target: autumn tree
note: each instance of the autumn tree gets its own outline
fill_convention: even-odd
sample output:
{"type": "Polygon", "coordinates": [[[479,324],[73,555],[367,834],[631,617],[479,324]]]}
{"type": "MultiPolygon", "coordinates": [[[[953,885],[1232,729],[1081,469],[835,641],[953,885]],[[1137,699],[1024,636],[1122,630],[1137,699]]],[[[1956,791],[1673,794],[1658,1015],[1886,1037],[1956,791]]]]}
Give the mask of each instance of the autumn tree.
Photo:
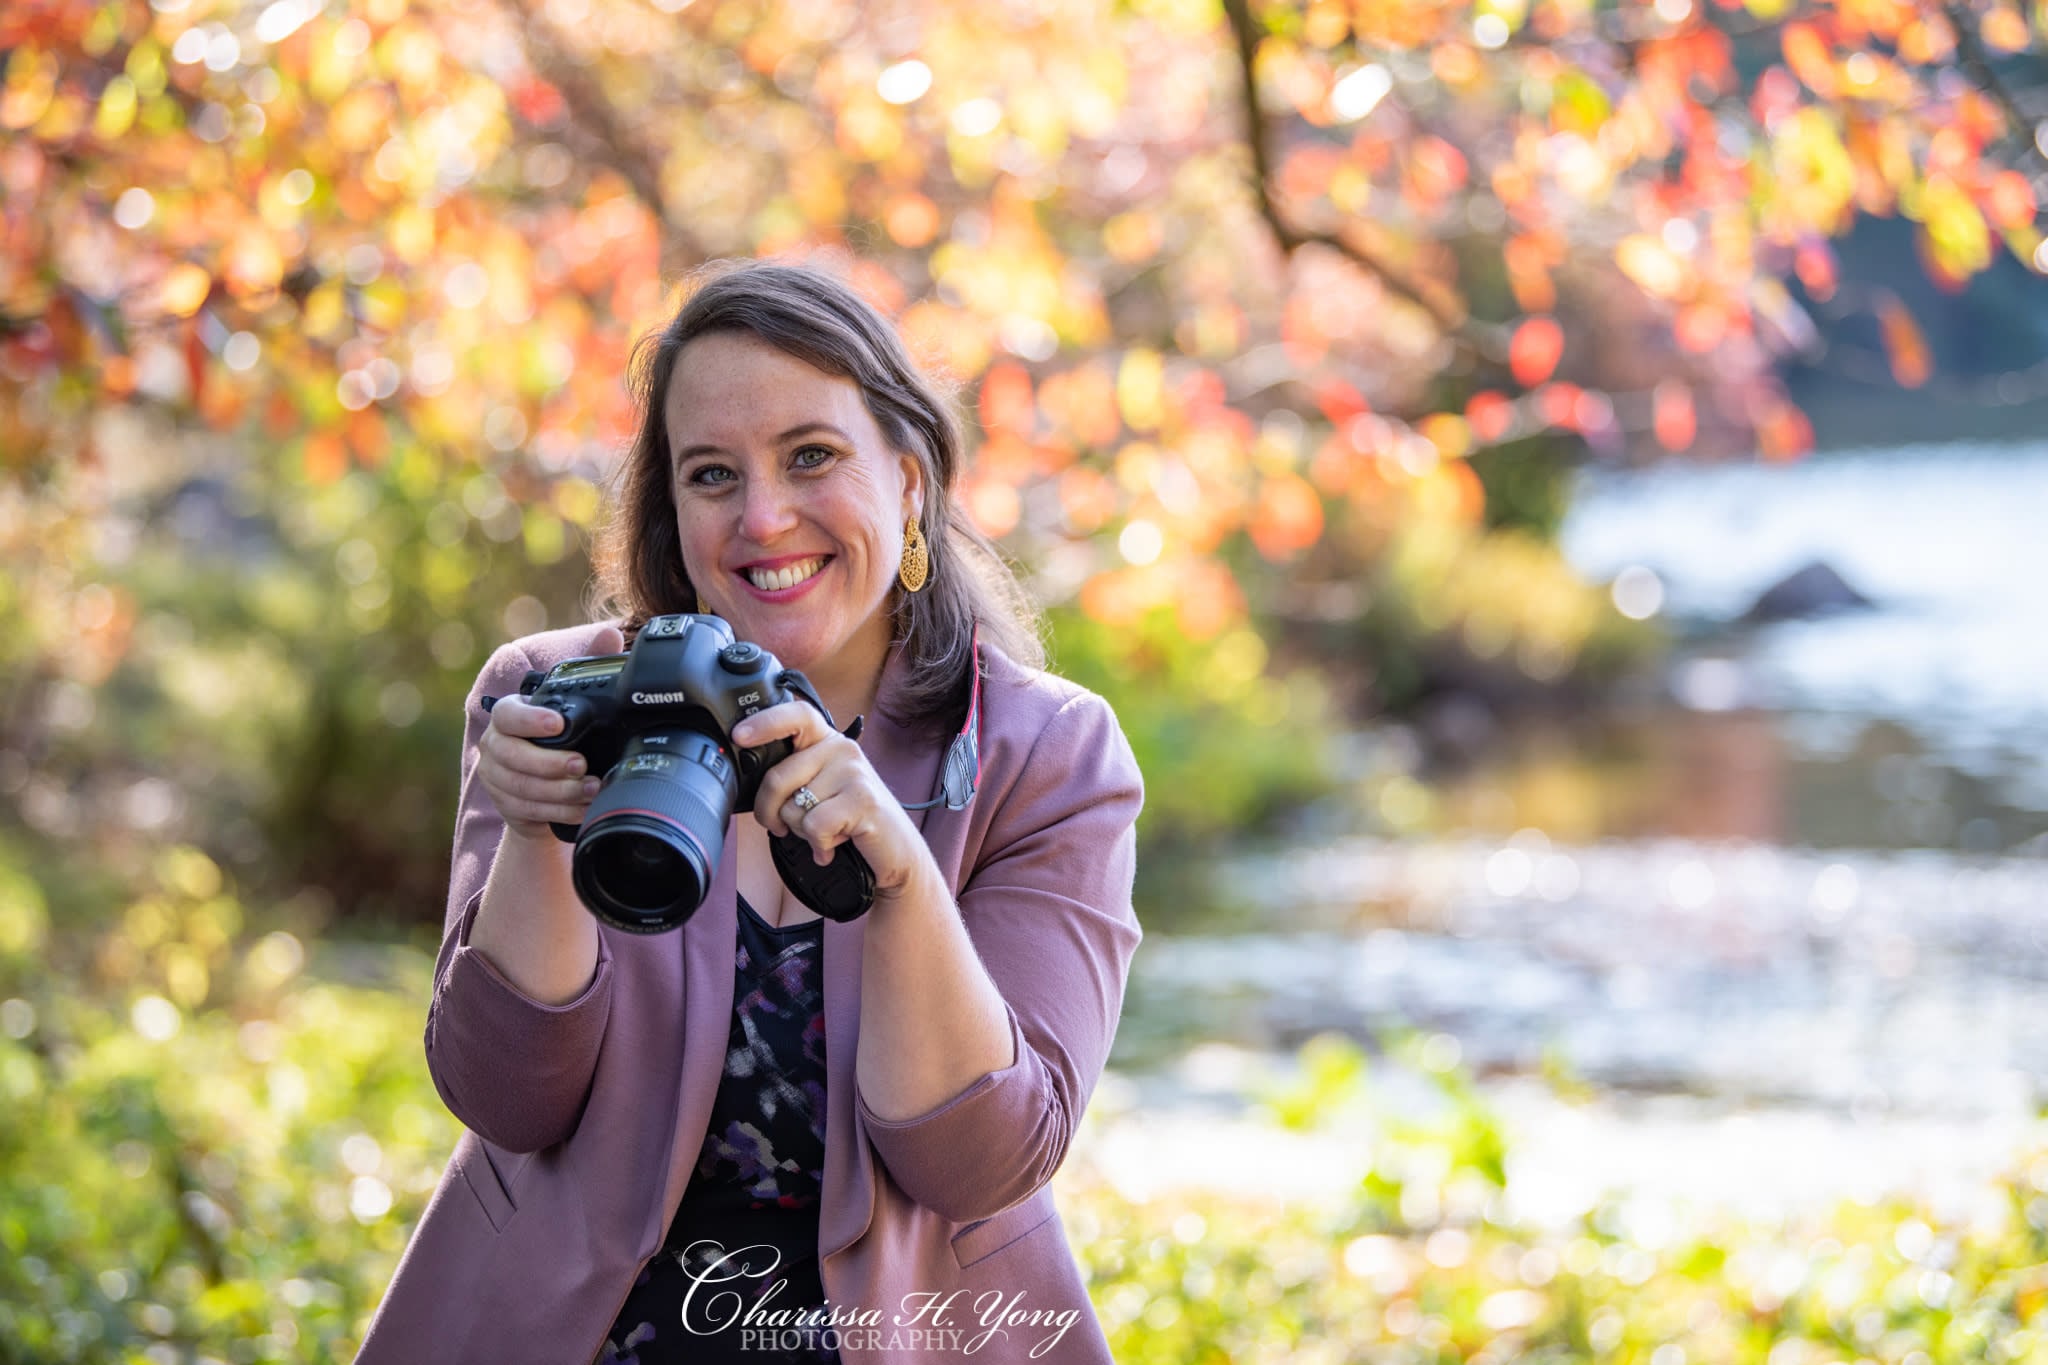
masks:
{"type": "MultiPolygon", "coordinates": [[[[794,253],[836,261],[958,385],[976,433],[965,503],[1059,610],[1077,659],[1168,671],[1216,706],[1244,705],[1276,638],[1248,621],[1317,622],[1389,662],[1422,640],[1547,681],[1575,667],[1613,617],[1544,543],[1553,485],[1516,471],[1661,452],[1797,456],[1811,440],[1774,367],[1813,333],[1799,302],[1835,287],[1830,241],[1862,213],[1916,220],[1927,270],[1957,283],[2004,251],[2037,262],[2034,132],[2013,88],[2043,19],[2003,2],[1656,0],[1656,4],[1013,0],[987,5],[740,0],[34,0],[0,12],[0,550],[9,565],[3,662],[35,680],[8,731],[10,790],[38,795],[29,773],[128,665],[249,746],[296,734],[263,793],[277,839],[343,819],[408,829],[434,817],[433,801],[379,801],[353,727],[434,725],[491,642],[574,608],[582,542],[632,418],[621,381],[633,340],[663,313],[688,268],[720,255],[794,253]],[[197,554],[218,620],[281,644],[195,649],[163,575],[191,576],[197,554]]],[[[174,759],[197,786],[222,757],[136,734],[114,795],[148,817],[166,804],[137,775],[174,759]]],[[[1928,351],[1902,307],[1877,299],[1898,381],[1924,380],[1928,351]]],[[[40,792],[50,824],[63,826],[64,792],[40,792]]]]}

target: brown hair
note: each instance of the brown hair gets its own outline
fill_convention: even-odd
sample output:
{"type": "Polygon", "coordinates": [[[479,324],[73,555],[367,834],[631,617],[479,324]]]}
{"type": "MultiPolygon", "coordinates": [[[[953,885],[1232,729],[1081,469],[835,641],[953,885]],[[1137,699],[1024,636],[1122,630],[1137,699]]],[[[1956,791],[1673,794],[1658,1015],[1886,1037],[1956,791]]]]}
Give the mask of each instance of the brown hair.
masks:
{"type": "Polygon", "coordinates": [[[651,616],[696,610],[697,595],[684,567],[672,491],[672,459],[664,417],[666,397],[679,353],[695,338],[714,332],[745,332],[827,373],[853,381],[889,446],[921,463],[927,491],[919,521],[930,552],[930,582],[916,595],[894,588],[895,646],[909,651],[908,687],[888,710],[896,722],[935,735],[956,729],[965,713],[973,631],[978,622],[986,640],[1029,668],[1045,666],[1038,616],[997,547],[961,514],[953,496],[965,460],[960,429],[944,396],[912,359],[892,324],[842,282],[813,268],[779,263],[717,262],[697,272],[695,288],[670,322],[636,341],[627,378],[641,423],[610,491],[608,515],[594,542],[595,616],[624,619],[628,638],[651,616]]]}

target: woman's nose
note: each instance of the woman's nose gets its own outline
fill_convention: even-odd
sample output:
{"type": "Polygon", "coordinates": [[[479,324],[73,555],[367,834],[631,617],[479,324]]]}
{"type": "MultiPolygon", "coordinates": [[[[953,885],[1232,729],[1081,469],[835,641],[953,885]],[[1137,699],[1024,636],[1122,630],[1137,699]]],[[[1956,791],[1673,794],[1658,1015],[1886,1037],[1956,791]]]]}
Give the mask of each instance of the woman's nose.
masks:
{"type": "Polygon", "coordinates": [[[742,535],[756,543],[765,544],[793,527],[797,522],[796,501],[791,490],[778,479],[749,481],[742,512],[742,535]]]}

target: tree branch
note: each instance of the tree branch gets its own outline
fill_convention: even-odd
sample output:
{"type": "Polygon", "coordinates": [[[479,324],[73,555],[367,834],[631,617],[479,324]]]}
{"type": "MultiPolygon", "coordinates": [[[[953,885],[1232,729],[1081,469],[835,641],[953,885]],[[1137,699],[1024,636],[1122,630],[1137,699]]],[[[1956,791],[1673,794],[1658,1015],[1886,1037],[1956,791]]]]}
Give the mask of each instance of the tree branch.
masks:
{"type": "Polygon", "coordinates": [[[1308,231],[1288,221],[1273,192],[1271,125],[1260,105],[1256,73],[1258,52],[1263,40],[1246,0],[1222,0],[1235,39],[1241,79],[1240,93],[1253,169],[1254,190],[1259,210],[1281,248],[1290,255],[1302,246],[1313,244],[1333,250],[1378,279],[1388,291],[1426,313],[1450,342],[1470,360],[1498,361],[1498,344],[1468,318],[1458,316],[1398,268],[1363,245],[1337,233],[1308,231]]]}
{"type": "Polygon", "coordinates": [[[620,175],[660,227],[663,273],[685,269],[709,259],[714,253],[670,217],[662,185],[663,153],[638,134],[621,115],[589,67],[570,54],[551,29],[551,25],[528,0],[507,0],[508,7],[520,18],[527,63],[559,93],[569,111],[570,121],[585,133],[591,157],[620,175]]]}
{"type": "Polygon", "coordinates": [[[1989,56],[1967,10],[1956,0],[1944,0],[1942,11],[1951,27],[1961,68],[1977,87],[2000,107],[2010,126],[2010,136],[2025,141],[2043,160],[2048,160],[2048,150],[2043,149],[2034,134],[2034,121],[2020,107],[2016,98],[1992,68],[1989,56]]]}

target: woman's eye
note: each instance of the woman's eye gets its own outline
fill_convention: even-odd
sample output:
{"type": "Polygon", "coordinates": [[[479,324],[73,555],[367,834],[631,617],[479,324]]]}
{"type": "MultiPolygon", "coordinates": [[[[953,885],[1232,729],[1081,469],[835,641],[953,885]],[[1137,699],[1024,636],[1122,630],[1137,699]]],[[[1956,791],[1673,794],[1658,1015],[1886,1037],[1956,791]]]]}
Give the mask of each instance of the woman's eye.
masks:
{"type": "Polygon", "coordinates": [[[795,464],[801,468],[816,468],[826,463],[837,454],[829,447],[813,445],[799,448],[795,453],[793,459],[795,464]]]}
{"type": "Polygon", "coordinates": [[[684,482],[699,485],[714,485],[728,482],[732,476],[730,471],[721,466],[711,465],[701,465],[685,475],[684,482]]]}

